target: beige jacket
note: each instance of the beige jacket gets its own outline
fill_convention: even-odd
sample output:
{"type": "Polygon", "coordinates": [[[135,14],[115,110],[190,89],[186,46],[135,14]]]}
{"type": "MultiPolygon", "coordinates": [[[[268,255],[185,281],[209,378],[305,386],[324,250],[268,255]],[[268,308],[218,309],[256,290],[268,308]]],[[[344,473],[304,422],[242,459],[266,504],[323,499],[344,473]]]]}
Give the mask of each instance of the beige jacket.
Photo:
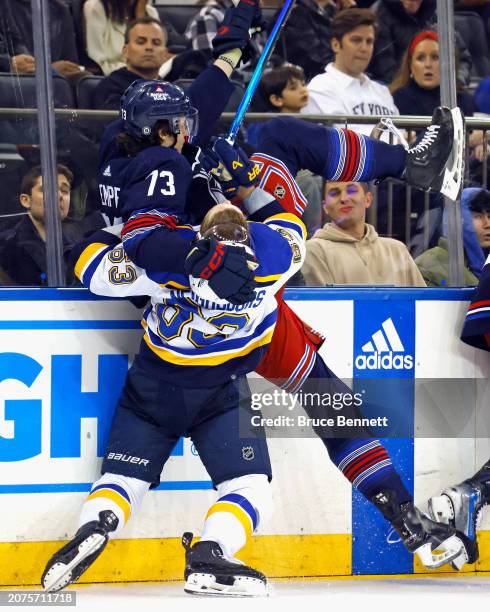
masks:
{"type": "Polygon", "coordinates": [[[366,233],[361,240],[355,239],[328,222],[314,234],[313,238],[306,242],[306,258],[302,271],[307,285],[312,286],[339,285],[387,285],[405,287],[425,287],[426,283],[404,244],[396,239],[380,237],[372,225],[366,224],[366,233]]]}

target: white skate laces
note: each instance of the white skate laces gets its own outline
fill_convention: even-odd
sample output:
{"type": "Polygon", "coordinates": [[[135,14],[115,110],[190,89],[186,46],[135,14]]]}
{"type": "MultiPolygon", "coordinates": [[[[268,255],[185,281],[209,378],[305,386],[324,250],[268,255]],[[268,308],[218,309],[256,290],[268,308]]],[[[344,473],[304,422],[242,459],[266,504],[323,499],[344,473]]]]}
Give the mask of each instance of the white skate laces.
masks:
{"type": "Polygon", "coordinates": [[[381,129],[390,133],[394,135],[394,137],[398,139],[401,145],[408,151],[409,149],[409,145],[404,135],[394,124],[391,118],[387,117],[382,117],[380,120],[378,125],[381,125],[381,129]]]}
{"type": "Polygon", "coordinates": [[[422,139],[419,144],[408,150],[412,153],[421,153],[428,150],[433,143],[436,139],[438,135],[440,129],[440,125],[430,125],[427,129],[422,139]]]}

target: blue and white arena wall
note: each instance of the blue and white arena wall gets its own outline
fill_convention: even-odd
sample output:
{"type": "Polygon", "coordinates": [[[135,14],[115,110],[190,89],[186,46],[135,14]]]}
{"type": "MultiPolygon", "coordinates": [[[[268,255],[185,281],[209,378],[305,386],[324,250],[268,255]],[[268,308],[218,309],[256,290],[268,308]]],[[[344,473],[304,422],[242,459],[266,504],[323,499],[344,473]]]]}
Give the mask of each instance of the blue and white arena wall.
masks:
{"type": "MultiPolygon", "coordinates": [[[[82,289],[0,289],[0,501],[2,524],[0,535],[0,585],[37,584],[48,557],[76,530],[79,510],[92,482],[97,479],[105,440],[124,377],[142,336],[138,311],[129,302],[97,299],[82,289]]],[[[489,378],[490,356],[458,341],[471,290],[366,289],[290,289],[285,296],[292,308],[327,337],[321,352],[332,370],[343,379],[379,378],[396,402],[395,379],[436,378],[470,379],[489,378]],[[375,348],[384,359],[368,361],[375,348]]],[[[271,439],[269,443],[274,473],[273,485],[276,514],[246,549],[241,557],[270,576],[343,576],[414,573],[424,571],[405,550],[388,525],[329,461],[322,442],[315,439],[271,439]]],[[[179,539],[185,530],[198,534],[208,507],[216,497],[208,477],[189,440],[181,440],[164,470],[160,487],[146,496],[141,511],[82,578],[85,582],[181,579],[183,570],[183,552],[179,539]]],[[[466,478],[490,456],[488,439],[473,438],[404,438],[384,440],[396,466],[420,505],[447,485],[466,478]]],[[[465,566],[466,571],[490,571],[490,522],[484,518],[480,535],[481,558],[476,566],[465,566]]],[[[415,428],[422,408],[415,392],[404,395],[402,410],[410,427],[415,428]]],[[[489,412],[485,402],[479,402],[478,410],[489,412]]]]}

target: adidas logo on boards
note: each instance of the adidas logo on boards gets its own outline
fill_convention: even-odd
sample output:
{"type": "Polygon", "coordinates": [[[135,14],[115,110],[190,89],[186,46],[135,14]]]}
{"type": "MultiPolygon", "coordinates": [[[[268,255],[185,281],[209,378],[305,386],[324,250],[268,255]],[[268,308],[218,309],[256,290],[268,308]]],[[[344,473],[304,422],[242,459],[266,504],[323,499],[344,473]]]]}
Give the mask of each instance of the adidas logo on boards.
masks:
{"type": "Polygon", "coordinates": [[[408,370],[413,368],[414,364],[414,359],[412,355],[406,355],[404,346],[391,318],[387,318],[382,324],[381,328],[372,335],[372,340],[362,346],[363,354],[358,355],[355,360],[355,365],[357,369],[364,370],[408,370]]]}
{"type": "Polygon", "coordinates": [[[106,168],[103,173],[103,176],[110,177],[111,177],[111,172],[110,163],[106,168]]]}

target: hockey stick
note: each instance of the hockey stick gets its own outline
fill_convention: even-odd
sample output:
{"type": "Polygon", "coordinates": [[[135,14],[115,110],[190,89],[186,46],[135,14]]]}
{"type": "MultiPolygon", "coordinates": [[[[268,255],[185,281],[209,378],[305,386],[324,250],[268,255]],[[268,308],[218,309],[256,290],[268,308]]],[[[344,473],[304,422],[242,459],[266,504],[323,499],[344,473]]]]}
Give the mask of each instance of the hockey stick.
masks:
{"type": "Polygon", "coordinates": [[[265,45],[264,49],[254,70],[243,97],[237,110],[226,139],[230,144],[234,143],[238,132],[260,81],[264,66],[272,54],[281,31],[285,24],[292,10],[295,0],[286,0],[277,19],[265,45]]]}

